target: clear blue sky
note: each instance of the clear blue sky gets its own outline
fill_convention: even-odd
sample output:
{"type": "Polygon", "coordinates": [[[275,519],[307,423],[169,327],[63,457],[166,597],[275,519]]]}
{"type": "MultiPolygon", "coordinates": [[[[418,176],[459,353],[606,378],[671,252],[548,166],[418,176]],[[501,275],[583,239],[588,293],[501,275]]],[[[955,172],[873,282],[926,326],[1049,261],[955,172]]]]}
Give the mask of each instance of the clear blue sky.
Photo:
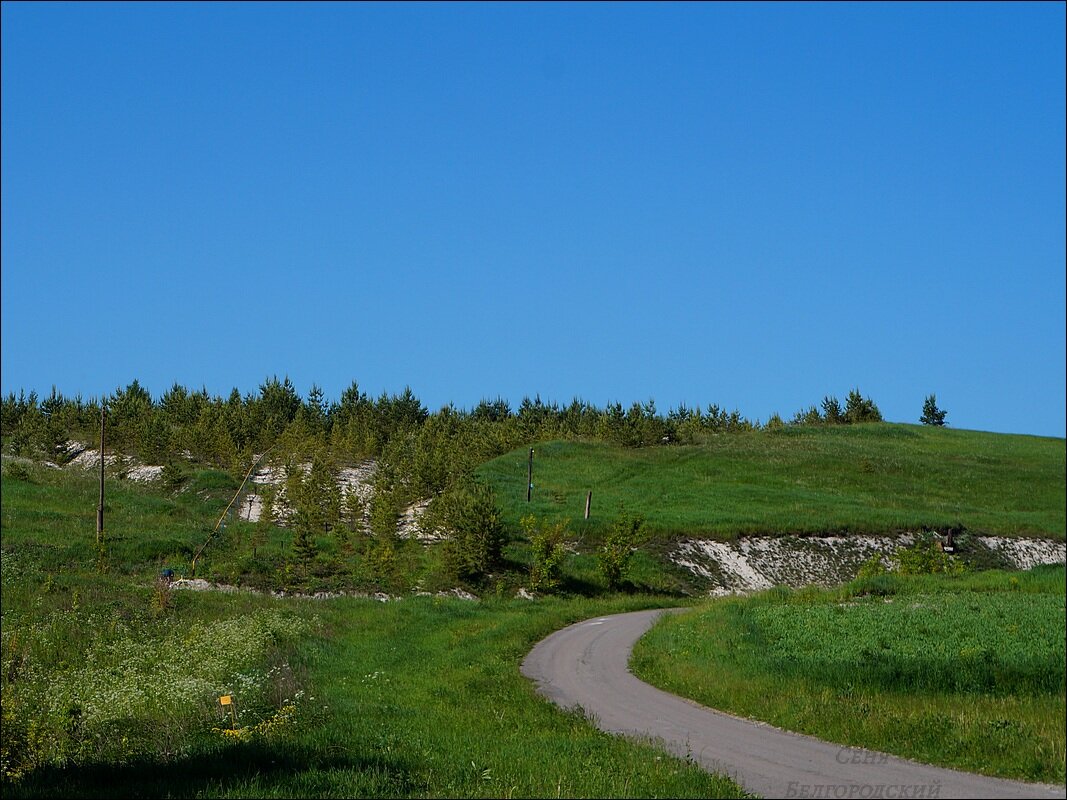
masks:
{"type": "Polygon", "coordinates": [[[659,408],[715,403],[764,421],[859,387],[891,421],[917,422],[925,396],[935,392],[953,427],[1061,436],[1065,431],[1065,4],[542,5],[2,4],[2,390],[96,396],[138,379],[157,396],[175,382],[217,393],[256,391],[266,377],[289,375],[303,395],[315,381],[335,400],[354,378],[370,395],[412,388],[431,410],[451,402],[470,409],[483,397],[629,403],[654,398],[659,408]]]}

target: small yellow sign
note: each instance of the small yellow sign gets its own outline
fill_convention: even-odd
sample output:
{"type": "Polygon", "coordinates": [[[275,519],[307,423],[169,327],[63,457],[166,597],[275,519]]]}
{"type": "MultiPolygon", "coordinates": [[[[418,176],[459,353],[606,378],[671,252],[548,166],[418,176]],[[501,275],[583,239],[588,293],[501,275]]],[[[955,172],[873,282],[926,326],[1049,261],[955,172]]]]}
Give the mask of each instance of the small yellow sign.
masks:
{"type": "Polygon", "coordinates": [[[232,696],[228,695],[224,695],[219,698],[220,704],[224,706],[231,705],[232,703],[232,696]]]}

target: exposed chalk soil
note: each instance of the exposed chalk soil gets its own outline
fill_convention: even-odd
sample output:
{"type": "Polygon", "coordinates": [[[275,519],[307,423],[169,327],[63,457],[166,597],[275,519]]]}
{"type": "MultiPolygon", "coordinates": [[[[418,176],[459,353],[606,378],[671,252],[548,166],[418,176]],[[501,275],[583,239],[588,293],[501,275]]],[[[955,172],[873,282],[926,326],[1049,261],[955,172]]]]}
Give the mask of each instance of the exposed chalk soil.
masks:
{"type": "MultiPolygon", "coordinates": [[[[743,537],[727,542],[692,538],[679,541],[667,552],[667,559],[691,572],[706,585],[711,595],[753,592],[775,586],[834,585],[853,579],[864,562],[877,555],[886,565],[892,552],[915,542],[916,533],[901,533],[893,535],[761,536],[743,537]]],[[[1062,541],[1046,538],[1026,538],[968,535],[969,547],[984,549],[1000,564],[1019,569],[1067,561],[1067,545],[1062,541]]],[[[252,522],[260,519],[264,510],[264,496],[269,486],[275,519],[283,525],[292,512],[285,498],[286,468],[265,464],[257,467],[235,509],[235,515],[252,522]]],[[[369,531],[369,506],[377,469],[377,462],[370,460],[339,470],[338,481],[344,499],[358,498],[364,510],[364,525],[369,531]]],[[[444,540],[444,533],[423,527],[423,519],[430,500],[421,500],[402,510],[398,525],[398,535],[428,543],[444,540]]],[[[104,465],[125,480],[149,482],[161,479],[163,466],[142,464],[129,456],[106,454],[104,465]]],[[[100,466],[100,452],[87,444],[70,441],[57,454],[68,467],[95,470],[100,466]]],[[[308,472],[311,464],[301,464],[298,468],[308,472]]],[[[58,468],[57,464],[46,461],[46,466],[58,468]]]]}
{"type": "MultiPolygon", "coordinates": [[[[860,566],[874,555],[886,563],[891,552],[914,543],[916,534],[903,533],[898,535],[876,536],[866,535],[745,537],[731,542],[691,539],[680,541],[668,555],[671,560],[707,582],[710,594],[717,595],[750,592],[785,584],[792,587],[839,584],[855,578],[860,566]]],[[[1067,559],[1067,545],[1062,541],[1051,539],[1029,539],[989,536],[969,536],[968,547],[986,548],[999,556],[1006,566],[1024,570],[1040,564],[1064,563],[1067,559]]]]}
{"type": "MultiPolygon", "coordinates": [[[[254,472],[250,481],[254,488],[244,496],[239,511],[240,517],[249,521],[259,521],[264,509],[264,489],[269,486],[273,496],[273,513],[279,524],[285,524],[292,512],[285,495],[286,472],[284,467],[263,465],[254,472]]],[[[375,460],[367,460],[355,466],[341,468],[337,476],[343,502],[348,503],[351,496],[359,499],[364,511],[364,527],[369,530],[369,508],[377,466],[375,460]]],[[[397,527],[398,536],[402,538],[413,538],[425,542],[441,541],[446,537],[442,532],[429,529],[422,524],[423,516],[430,503],[429,498],[415,502],[402,510],[397,527]]],[[[310,469],[310,462],[297,466],[306,474],[310,469]]]]}

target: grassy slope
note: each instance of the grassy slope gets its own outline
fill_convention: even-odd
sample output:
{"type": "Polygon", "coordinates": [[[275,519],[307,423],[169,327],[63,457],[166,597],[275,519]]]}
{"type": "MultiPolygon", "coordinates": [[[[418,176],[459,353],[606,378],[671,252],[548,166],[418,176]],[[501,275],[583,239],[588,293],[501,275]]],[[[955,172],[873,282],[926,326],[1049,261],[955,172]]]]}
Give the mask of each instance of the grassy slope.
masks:
{"type": "MultiPolygon", "coordinates": [[[[31,469],[31,481],[3,478],[3,739],[6,771],[20,732],[28,731],[50,763],[3,787],[4,796],[195,796],[214,797],[291,796],[652,796],[739,797],[737,786],[646,746],[609,736],[538,698],[517,669],[521,658],[544,634],[584,617],[662,604],[661,598],[481,602],[414,597],[387,604],[353,598],[322,602],[241,594],[173,592],[162,606],[151,584],[161,564],[187,557],[203,540],[231,491],[213,475],[197,476],[186,491],[173,497],[117,481],[109,487],[106,558],[99,560],[94,541],[96,495],[93,476],[31,469]],[[221,725],[216,696],[233,691],[245,725],[271,719],[295,697],[296,712],[282,715],[270,732],[241,744],[212,729],[221,725]],[[299,640],[277,636],[255,620],[304,631],[299,640]]],[[[230,550],[240,544],[230,536],[219,545],[230,550]]]]}
{"type": "Polygon", "coordinates": [[[717,436],[706,445],[629,449],[594,443],[546,443],[535,448],[533,502],[526,503],[527,449],[517,450],[485,464],[478,472],[494,486],[508,522],[515,525],[523,514],[571,518],[574,531],[601,532],[622,509],[645,516],[647,529],[661,536],[684,534],[723,538],[758,533],[893,532],[961,523],[976,533],[1065,537],[1065,451],[1064,440],[892,424],[806,428],[717,436]],[[587,490],[593,493],[593,512],[588,523],[581,519],[587,490]]]}
{"type": "MultiPolygon", "coordinates": [[[[102,562],[93,545],[95,486],[94,477],[36,470],[32,482],[3,480],[3,548],[18,558],[4,563],[3,615],[5,675],[13,653],[44,669],[84,660],[86,633],[126,641],[181,639],[189,626],[241,620],[253,612],[282,610],[322,632],[271,658],[291,658],[308,696],[328,697],[329,710],[307,701],[292,725],[275,739],[242,745],[227,744],[209,730],[212,698],[195,698],[176,752],[170,740],[174,716],[139,721],[129,729],[162,738],[156,757],[40,772],[24,791],[112,795],[111,782],[148,795],[262,796],[333,795],[729,795],[735,788],[644,748],[604,736],[536,699],[516,664],[540,636],[582,617],[663,602],[655,598],[525,603],[416,600],[384,606],[369,601],[287,602],[251,596],[177,595],[165,611],[154,610],[151,581],[161,565],[188,562],[230,496],[232,480],[217,474],[198,475],[182,494],[163,496],[149,489],[120,484],[109,490],[108,549],[102,562]],[[40,639],[22,636],[14,649],[10,635],[37,627],[40,639]]],[[[604,529],[620,506],[644,514],[656,533],[703,533],[725,536],[754,531],[880,530],[962,522],[974,531],[1064,535],[1064,452],[1063,441],[889,425],[716,437],[708,446],[630,450],[583,444],[552,444],[538,447],[533,504],[525,504],[525,449],[484,466],[512,523],[525,512],[579,519],[587,488],[594,491],[593,519],[575,531],[604,529]]],[[[210,549],[205,574],[224,579],[245,573],[253,533],[234,524],[210,549]]],[[[261,552],[285,553],[290,534],[274,530],[259,545],[261,552]]]]}
{"type": "Polygon", "coordinates": [[[1064,567],[1041,567],[1027,573],[985,572],[955,578],[883,576],[853,583],[841,590],[774,590],[751,597],[714,601],[697,610],[661,620],[636,646],[630,666],[646,681],[709,706],[842,743],[976,772],[1035,781],[1063,783],[1065,774],[1064,611],[1064,567]]]}

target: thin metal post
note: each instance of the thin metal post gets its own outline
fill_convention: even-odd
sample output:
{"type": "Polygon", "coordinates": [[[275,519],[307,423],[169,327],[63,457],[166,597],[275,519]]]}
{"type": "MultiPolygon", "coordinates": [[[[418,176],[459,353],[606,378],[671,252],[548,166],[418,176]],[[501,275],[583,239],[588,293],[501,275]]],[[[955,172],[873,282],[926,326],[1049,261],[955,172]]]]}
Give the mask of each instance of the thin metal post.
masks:
{"type": "Polygon", "coordinates": [[[96,531],[98,544],[102,543],[104,528],[104,480],[105,476],[104,469],[104,448],[105,440],[104,436],[105,426],[105,406],[102,398],[101,403],[100,434],[100,451],[99,449],[100,460],[99,502],[97,512],[97,526],[96,531]]]}
{"type": "Polygon", "coordinates": [[[528,471],[527,501],[530,502],[531,498],[533,485],[532,481],[533,465],[534,449],[530,448],[529,452],[528,471]]]}

